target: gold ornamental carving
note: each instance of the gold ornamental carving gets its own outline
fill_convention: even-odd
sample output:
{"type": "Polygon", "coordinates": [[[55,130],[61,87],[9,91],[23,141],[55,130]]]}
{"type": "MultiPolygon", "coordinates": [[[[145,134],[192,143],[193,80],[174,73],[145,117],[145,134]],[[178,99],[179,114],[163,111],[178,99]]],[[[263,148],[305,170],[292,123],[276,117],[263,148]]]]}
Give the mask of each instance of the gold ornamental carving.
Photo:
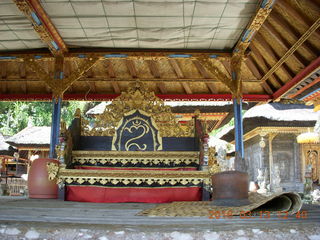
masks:
{"type": "Polygon", "coordinates": [[[72,162],[76,164],[95,164],[100,163],[104,164],[109,163],[113,165],[120,163],[124,165],[128,163],[137,164],[152,165],[163,164],[167,165],[174,164],[178,165],[184,163],[188,165],[194,163],[199,164],[199,152],[188,152],[180,151],[182,152],[162,151],[141,151],[143,152],[136,151],[132,151],[128,152],[124,151],[73,151],[72,156],[72,162]]]}
{"type": "Polygon", "coordinates": [[[54,181],[55,178],[58,184],[71,184],[75,182],[81,184],[85,182],[92,184],[99,183],[104,185],[107,183],[114,185],[121,183],[128,185],[129,183],[133,183],[137,185],[146,184],[151,186],[152,184],[167,185],[171,185],[180,184],[184,185],[191,184],[197,185],[201,183],[211,184],[211,180],[210,175],[208,171],[156,171],[158,170],[151,171],[147,171],[141,170],[137,171],[127,170],[105,170],[101,171],[97,170],[88,170],[66,169],[55,164],[48,164],[49,175],[51,176],[54,181]]]}
{"type": "Polygon", "coordinates": [[[113,100],[111,104],[107,106],[102,114],[96,116],[93,126],[90,126],[89,120],[82,118],[81,121],[81,135],[86,136],[114,136],[118,124],[125,115],[127,113],[134,110],[141,110],[149,115],[155,122],[161,137],[190,137],[194,136],[194,129],[192,121],[187,125],[182,126],[176,119],[169,106],[165,106],[164,101],[155,96],[154,92],[149,91],[143,83],[139,81],[137,81],[130,84],[128,89],[126,92],[122,92],[120,96],[113,100]]]}
{"type": "Polygon", "coordinates": [[[48,179],[52,181],[58,178],[59,170],[59,165],[56,163],[49,162],[51,163],[47,163],[48,179]]]}
{"type": "Polygon", "coordinates": [[[214,147],[209,147],[208,152],[209,153],[208,168],[211,175],[212,173],[212,175],[216,173],[221,172],[221,168],[218,163],[216,157],[215,158],[216,151],[214,147]]]}

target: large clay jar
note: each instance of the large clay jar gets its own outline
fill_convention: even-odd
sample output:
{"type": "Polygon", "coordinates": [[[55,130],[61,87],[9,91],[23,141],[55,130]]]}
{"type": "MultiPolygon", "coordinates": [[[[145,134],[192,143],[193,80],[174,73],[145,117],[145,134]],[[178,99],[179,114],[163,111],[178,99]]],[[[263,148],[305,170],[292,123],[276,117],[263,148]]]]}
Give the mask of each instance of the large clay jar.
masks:
{"type": "Polygon", "coordinates": [[[224,172],[217,173],[212,176],[213,193],[212,196],[213,204],[220,206],[240,206],[250,204],[248,200],[249,183],[248,178],[248,174],[243,172],[235,171],[226,171],[224,172]]]}
{"type": "Polygon", "coordinates": [[[29,198],[47,199],[52,198],[57,198],[58,194],[58,186],[55,181],[51,181],[48,179],[47,164],[47,163],[51,162],[55,163],[59,163],[59,161],[54,159],[39,158],[39,159],[34,160],[30,168],[28,176],[28,182],[29,198]]]}

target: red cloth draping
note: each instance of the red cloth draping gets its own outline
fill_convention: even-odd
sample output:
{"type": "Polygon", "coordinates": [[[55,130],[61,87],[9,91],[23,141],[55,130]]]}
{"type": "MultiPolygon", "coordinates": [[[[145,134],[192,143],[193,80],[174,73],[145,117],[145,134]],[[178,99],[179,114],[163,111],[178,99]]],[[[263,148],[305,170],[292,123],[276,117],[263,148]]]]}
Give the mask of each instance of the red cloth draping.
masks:
{"type": "Polygon", "coordinates": [[[133,202],[156,203],[164,203],[176,201],[201,201],[202,192],[200,187],[175,187],[153,188],[139,188],[117,187],[89,186],[66,186],[66,201],[92,202],[96,202],[100,203],[105,202],[113,203],[120,202],[133,202]]]}

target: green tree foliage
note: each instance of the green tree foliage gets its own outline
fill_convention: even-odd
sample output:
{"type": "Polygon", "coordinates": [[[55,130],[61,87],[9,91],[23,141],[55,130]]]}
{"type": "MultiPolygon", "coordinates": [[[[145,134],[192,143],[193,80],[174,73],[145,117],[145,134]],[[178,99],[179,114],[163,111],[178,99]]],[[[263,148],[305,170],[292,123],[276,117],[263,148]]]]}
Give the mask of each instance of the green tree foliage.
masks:
{"type": "MultiPolygon", "coordinates": [[[[11,135],[15,134],[23,129],[29,125],[38,126],[51,126],[52,108],[52,102],[0,102],[0,132],[5,135],[11,135]]],[[[73,118],[74,113],[78,107],[82,112],[93,106],[98,103],[93,103],[74,101],[70,101],[68,102],[63,102],[62,105],[61,115],[61,119],[67,123],[67,126],[70,125],[73,118]]]]}

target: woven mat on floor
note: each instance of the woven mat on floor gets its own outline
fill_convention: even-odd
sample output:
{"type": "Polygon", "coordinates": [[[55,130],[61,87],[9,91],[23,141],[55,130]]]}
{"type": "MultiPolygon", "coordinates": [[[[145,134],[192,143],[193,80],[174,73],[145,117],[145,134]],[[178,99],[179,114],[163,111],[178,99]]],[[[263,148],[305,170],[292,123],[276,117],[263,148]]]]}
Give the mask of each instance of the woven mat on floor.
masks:
{"type": "Polygon", "coordinates": [[[234,207],[216,206],[210,201],[182,202],[176,202],[165,204],[161,204],[156,207],[142,211],[137,214],[139,216],[148,216],[152,217],[156,216],[179,217],[190,217],[209,216],[211,211],[218,211],[222,214],[223,211],[229,215],[240,215],[241,213],[249,211],[254,214],[260,211],[268,211],[272,214],[278,213],[279,211],[288,213],[289,214],[293,214],[299,211],[302,206],[302,202],[300,196],[296,193],[290,192],[285,193],[278,193],[267,196],[256,193],[249,193],[249,198],[250,204],[238,207],[234,207]]]}

